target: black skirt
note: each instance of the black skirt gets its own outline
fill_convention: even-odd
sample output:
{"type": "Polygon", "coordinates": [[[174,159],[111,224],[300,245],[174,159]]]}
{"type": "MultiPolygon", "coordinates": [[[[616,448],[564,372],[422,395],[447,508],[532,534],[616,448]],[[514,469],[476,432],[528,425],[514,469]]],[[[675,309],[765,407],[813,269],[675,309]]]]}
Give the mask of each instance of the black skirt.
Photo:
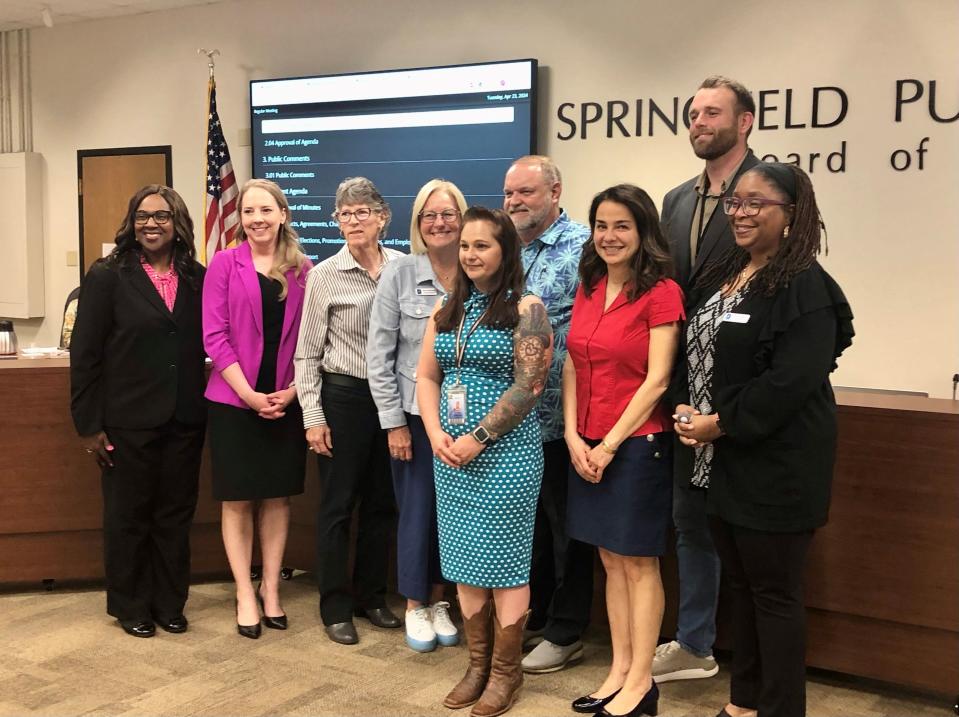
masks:
{"type": "MultiPolygon", "coordinates": [[[[263,419],[253,410],[209,401],[208,420],[214,499],[222,501],[251,500],[292,496],[303,493],[307,444],[302,423],[302,410],[295,399],[286,409],[284,418],[274,420],[263,419]]],[[[261,293],[264,346],[255,391],[270,393],[276,390],[277,359],[285,308],[285,300],[279,300],[282,285],[258,272],[261,293]]]]}
{"type": "MultiPolygon", "coordinates": [[[[665,553],[672,503],[672,433],[660,433],[629,438],[622,443],[615,457],[605,470],[601,481],[597,484],[586,482],[570,466],[567,505],[567,528],[569,537],[585,543],[604,548],[619,555],[636,556],[660,556],[665,553]]],[[[591,447],[600,441],[586,440],[591,447]]]]}
{"type": "Polygon", "coordinates": [[[302,413],[297,400],[287,406],[285,417],[275,420],[262,419],[251,409],[244,409],[210,401],[209,405],[208,424],[212,471],[213,499],[221,501],[250,500],[291,496],[303,493],[307,446],[302,421],[302,413]]]}

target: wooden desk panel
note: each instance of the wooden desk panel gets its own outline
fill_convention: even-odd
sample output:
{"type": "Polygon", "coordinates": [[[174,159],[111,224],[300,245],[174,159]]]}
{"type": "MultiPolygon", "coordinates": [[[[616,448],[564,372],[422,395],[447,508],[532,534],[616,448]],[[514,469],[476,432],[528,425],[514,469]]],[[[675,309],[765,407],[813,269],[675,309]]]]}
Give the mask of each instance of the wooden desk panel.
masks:
{"type": "MultiPolygon", "coordinates": [[[[22,359],[0,363],[0,497],[0,583],[38,584],[43,580],[102,580],[102,507],[100,472],[92,458],[81,450],[69,412],[69,375],[67,359],[22,359]]],[[[205,452],[201,473],[198,509],[191,534],[193,573],[199,575],[228,575],[228,568],[219,531],[220,505],[211,498],[209,463],[205,452]]]]}
{"type": "Polygon", "coordinates": [[[895,415],[889,412],[841,408],[841,450],[837,462],[829,524],[816,535],[810,560],[807,602],[810,607],[921,626],[949,629],[959,628],[959,601],[955,590],[959,582],[959,421],[957,417],[932,414],[895,415]],[[929,435],[951,436],[951,441],[929,442],[929,435]],[[905,590],[894,589],[893,582],[909,587],[905,590]]]}
{"type": "Polygon", "coordinates": [[[938,399],[839,392],[839,444],[829,523],[815,535],[810,551],[806,589],[809,629],[806,661],[811,665],[949,694],[959,688],[959,403],[938,399]]]}

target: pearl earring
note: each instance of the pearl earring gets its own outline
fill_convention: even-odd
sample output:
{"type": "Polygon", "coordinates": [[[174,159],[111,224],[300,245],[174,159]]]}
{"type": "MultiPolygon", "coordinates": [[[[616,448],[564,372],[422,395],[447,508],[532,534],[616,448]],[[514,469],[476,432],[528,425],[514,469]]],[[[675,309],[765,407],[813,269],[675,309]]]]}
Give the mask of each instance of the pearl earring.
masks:
{"type": "Polygon", "coordinates": [[[784,227],[783,234],[783,239],[788,238],[790,231],[790,229],[788,225],[784,227]]]}

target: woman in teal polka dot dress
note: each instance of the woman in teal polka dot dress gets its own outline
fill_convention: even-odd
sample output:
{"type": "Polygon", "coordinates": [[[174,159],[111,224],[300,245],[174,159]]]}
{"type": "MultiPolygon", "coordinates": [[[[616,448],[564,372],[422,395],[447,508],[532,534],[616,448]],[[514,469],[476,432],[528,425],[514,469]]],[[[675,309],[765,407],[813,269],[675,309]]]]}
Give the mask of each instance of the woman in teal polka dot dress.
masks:
{"type": "Polygon", "coordinates": [[[523,294],[524,279],[519,254],[519,240],[511,220],[503,211],[472,207],[464,216],[460,242],[460,272],[449,299],[437,306],[427,329],[418,369],[417,392],[423,422],[433,448],[441,565],[444,577],[457,583],[471,663],[464,677],[443,702],[453,710],[474,704],[473,717],[492,717],[509,710],[522,683],[521,658],[522,633],[528,615],[530,566],[536,503],[544,464],[538,420],[532,410],[545,382],[552,349],[552,333],[543,304],[537,297],[523,294]]]}

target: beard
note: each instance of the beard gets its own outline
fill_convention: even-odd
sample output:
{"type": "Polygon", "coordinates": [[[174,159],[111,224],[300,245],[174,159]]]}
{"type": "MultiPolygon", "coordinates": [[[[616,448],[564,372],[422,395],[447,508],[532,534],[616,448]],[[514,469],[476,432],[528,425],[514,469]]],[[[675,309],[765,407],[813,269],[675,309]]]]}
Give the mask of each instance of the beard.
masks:
{"type": "Polygon", "coordinates": [[[738,139],[738,134],[735,126],[730,126],[715,130],[711,139],[704,144],[697,145],[693,136],[690,136],[690,142],[697,157],[704,160],[713,160],[722,156],[735,147],[738,139]]]}
{"type": "Polygon", "coordinates": [[[527,208],[527,212],[517,213],[508,213],[518,232],[524,232],[536,228],[546,217],[549,211],[549,207],[545,207],[537,212],[527,208]]]}

